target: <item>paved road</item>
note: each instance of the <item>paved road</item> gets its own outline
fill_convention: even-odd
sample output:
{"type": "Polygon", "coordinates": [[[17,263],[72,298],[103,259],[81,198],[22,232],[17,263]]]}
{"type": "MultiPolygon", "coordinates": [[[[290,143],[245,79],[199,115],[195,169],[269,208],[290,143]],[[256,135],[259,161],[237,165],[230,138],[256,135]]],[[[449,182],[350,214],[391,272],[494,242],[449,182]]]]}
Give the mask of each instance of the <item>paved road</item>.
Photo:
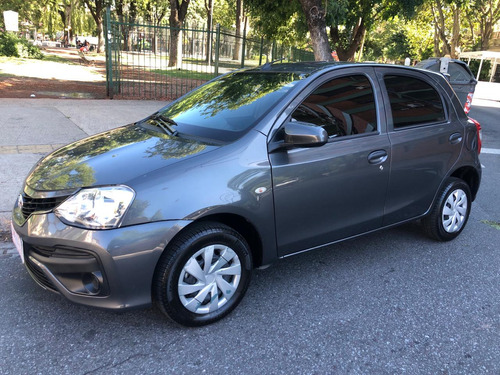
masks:
{"type": "MultiPolygon", "coordinates": [[[[166,321],[158,311],[149,309],[118,314],[74,305],[51,293],[42,290],[30,279],[17,257],[11,256],[0,259],[0,374],[121,374],[156,373],[160,374],[239,373],[299,374],[308,373],[328,374],[500,374],[500,231],[482,221],[500,222],[500,155],[495,154],[499,141],[498,102],[483,102],[473,108],[472,115],[482,122],[487,152],[482,155],[483,183],[466,229],[457,240],[447,243],[437,243],[423,236],[417,224],[407,225],[283,260],[267,270],[256,271],[247,295],[236,311],[222,321],[208,327],[187,329],[166,321]]],[[[31,154],[7,154],[15,162],[13,155],[27,156],[31,154]]],[[[86,126],[80,126],[81,132],[90,133],[86,126]]],[[[75,129],[74,138],[82,134],[75,129]]],[[[0,155],[3,166],[5,155],[0,155]]]]}

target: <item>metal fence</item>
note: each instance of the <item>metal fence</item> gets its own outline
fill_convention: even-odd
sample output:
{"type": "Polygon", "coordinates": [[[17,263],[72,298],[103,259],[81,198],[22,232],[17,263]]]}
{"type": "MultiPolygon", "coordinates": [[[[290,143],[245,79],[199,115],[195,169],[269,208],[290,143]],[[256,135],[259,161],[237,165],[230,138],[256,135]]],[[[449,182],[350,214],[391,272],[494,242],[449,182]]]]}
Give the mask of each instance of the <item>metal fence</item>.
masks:
{"type": "Polygon", "coordinates": [[[195,27],[187,27],[180,30],[166,26],[130,23],[113,19],[108,7],[106,15],[106,55],[107,97],[173,100],[203,83],[219,75],[236,69],[261,65],[267,62],[282,59],[286,61],[314,61],[314,56],[312,52],[297,49],[262,39],[249,38],[245,35],[238,37],[230,32],[223,30],[218,26],[210,31],[195,27]],[[178,51],[175,55],[171,41],[174,33],[179,33],[178,51]]]}

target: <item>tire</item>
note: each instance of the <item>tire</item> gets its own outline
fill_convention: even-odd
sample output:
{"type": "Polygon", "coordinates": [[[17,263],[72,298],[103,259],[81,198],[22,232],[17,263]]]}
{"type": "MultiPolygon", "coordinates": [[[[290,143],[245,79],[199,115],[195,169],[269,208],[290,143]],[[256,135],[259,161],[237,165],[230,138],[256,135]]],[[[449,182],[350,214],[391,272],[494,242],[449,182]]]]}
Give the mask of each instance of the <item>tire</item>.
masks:
{"type": "Polygon", "coordinates": [[[251,278],[252,260],[248,244],[240,234],[228,226],[219,223],[205,222],[195,224],[177,238],[169,245],[160,259],[156,268],[153,283],[153,299],[162,312],[172,320],[186,326],[200,326],[212,323],[221,319],[231,312],[239,304],[247,289],[251,278]]]}
{"type": "Polygon", "coordinates": [[[463,180],[456,178],[449,178],[440,192],[429,215],[423,221],[424,229],[430,237],[440,241],[449,241],[457,237],[463,230],[468,220],[471,207],[471,195],[469,187],[463,180]]]}

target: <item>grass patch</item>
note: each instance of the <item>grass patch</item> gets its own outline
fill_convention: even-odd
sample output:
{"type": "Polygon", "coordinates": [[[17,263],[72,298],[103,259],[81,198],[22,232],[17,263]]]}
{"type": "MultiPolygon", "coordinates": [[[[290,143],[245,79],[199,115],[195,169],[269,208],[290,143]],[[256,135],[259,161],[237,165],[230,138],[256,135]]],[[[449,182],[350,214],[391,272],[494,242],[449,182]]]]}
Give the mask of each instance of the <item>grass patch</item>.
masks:
{"type": "MultiPolygon", "coordinates": [[[[237,69],[241,69],[241,60],[234,60],[220,59],[218,64],[219,68],[237,69]]],[[[183,63],[187,63],[196,65],[205,66],[207,65],[207,61],[203,60],[191,58],[183,58],[183,63]]],[[[245,59],[245,67],[255,67],[259,66],[259,60],[245,59]]],[[[262,63],[266,63],[265,58],[263,58],[262,63]]],[[[212,62],[212,66],[216,63],[212,62]]]]}
{"type": "Polygon", "coordinates": [[[71,65],[76,65],[76,63],[67,59],[61,57],[57,55],[51,54],[44,54],[43,61],[46,61],[60,63],[71,65]]]}
{"type": "Polygon", "coordinates": [[[14,57],[12,57],[0,56],[0,64],[9,62],[10,63],[14,63],[18,65],[20,65],[27,61],[29,61],[29,59],[14,57]]]}
{"type": "Polygon", "coordinates": [[[487,220],[482,220],[481,222],[490,226],[494,228],[495,229],[500,230],[500,223],[498,222],[491,221],[487,220]]]}
{"type": "Polygon", "coordinates": [[[188,70],[165,70],[155,69],[150,71],[151,72],[181,79],[191,79],[207,81],[215,77],[216,76],[212,73],[195,72],[188,70]]]}

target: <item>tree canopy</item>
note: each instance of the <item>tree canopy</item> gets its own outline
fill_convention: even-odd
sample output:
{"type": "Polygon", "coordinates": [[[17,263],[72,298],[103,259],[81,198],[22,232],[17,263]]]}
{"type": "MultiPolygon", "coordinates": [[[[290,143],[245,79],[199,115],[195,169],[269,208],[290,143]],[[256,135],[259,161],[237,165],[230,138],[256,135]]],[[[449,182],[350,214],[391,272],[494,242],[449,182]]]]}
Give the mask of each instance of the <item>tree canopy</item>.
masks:
{"type": "MultiPolygon", "coordinates": [[[[330,59],[330,51],[335,51],[341,60],[353,60],[363,58],[374,60],[400,60],[405,58],[420,59],[430,55],[440,56],[448,54],[455,58],[460,51],[481,49],[486,51],[491,45],[495,25],[500,21],[500,0],[277,0],[271,1],[257,0],[32,0],[3,0],[0,4],[0,11],[11,10],[18,11],[22,30],[29,29],[32,37],[38,33],[47,34],[50,38],[71,39],[76,35],[91,35],[99,37],[99,51],[104,47],[103,23],[105,8],[110,5],[115,16],[135,22],[150,22],[157,26],[167,24],[179,28],[186,24],[198,23],[198,27],[213,28],[216,24],[240,34],[244,28],[247,35],[259,36],[299,48],[307,47],[314,51],[316,59],[330,59]]],[[[178,43],[173,34],[171,45],[174,51],[178,43]]],[[[174,57],[170,65],[176,65],[174,57]]],[[[4,19],[0,17],[0,28],[4,19]]]]}

